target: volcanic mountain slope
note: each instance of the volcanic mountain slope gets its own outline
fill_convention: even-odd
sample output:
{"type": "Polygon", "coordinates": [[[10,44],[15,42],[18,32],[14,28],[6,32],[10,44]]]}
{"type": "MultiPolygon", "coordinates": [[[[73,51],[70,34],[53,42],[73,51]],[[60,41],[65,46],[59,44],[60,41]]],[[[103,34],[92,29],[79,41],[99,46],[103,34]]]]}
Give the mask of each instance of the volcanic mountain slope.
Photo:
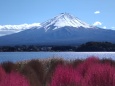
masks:
{"type": "Polygon", "coordinates": [[[62,45],[76,45],[84,43],[90,41],[95,41],[99,42],[106,41],[110,42],[115,43],[114,36],[115,38],[115,31],[113,30],[107,30],[92,26],[71,15],[68,13],[62,13],[57,16],[43,23],[42,23],[40,27],[37,27],[22,31],[21,32],[10,35],[5,36],[1,37],[0,38],[0,44],[1,46],[6,45],[31,45],[35,44],[42,45],[62,45]]]}

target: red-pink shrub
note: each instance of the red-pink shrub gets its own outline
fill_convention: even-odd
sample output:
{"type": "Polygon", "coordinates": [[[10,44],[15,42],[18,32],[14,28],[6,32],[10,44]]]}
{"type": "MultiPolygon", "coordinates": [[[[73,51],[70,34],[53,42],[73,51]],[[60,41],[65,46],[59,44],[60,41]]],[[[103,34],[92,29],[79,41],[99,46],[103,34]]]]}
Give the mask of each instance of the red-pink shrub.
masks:
{"type": "Polygon", "coordinates": [[[0,86],[30,86],[28,81],[27,81],[25,77],[20,74],[15,72],[12,72],[8,74],[4,77],[5,78],[1,80],[0,86]]]}
{"type": "Polygon", "coordinates": [[[114,68],[109,65],[105,64],[98,64],[91,66],[88,70],[86,75],[83,80],[82,85],[83,86],[115,86],[115,68],[114,68]]]}
{"type": "Polygon", "coordinates": [[[99,58],[95,57],[90,57],[85,60],[85,61],[78,65],[77,70],[80,74],[84,77],[87,71],[90,67],[91,66],[100,62],[99,58]]]}
{"type": "Polygon", "coordinates": [[[72,66],[68,66],[58,65],[52,77],[52,80],[50,86],[75,86],[80,85],[81,79],[81,75],[80,77],[79,73],[75,72],[77,71],[73,69],[72,66]]]}
{"type": "Polygon", "coordinates": [[[5,76],[6,74],[3,68],[0,66],[0,83],[1,81],[5,76]]]}

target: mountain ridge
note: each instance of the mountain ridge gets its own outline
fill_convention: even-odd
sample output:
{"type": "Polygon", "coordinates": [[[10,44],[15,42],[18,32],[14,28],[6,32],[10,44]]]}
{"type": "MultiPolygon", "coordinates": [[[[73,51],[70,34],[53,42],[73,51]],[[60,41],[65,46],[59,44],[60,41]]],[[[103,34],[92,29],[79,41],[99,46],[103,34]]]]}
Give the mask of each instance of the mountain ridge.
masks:
{"type": "Polygon", "coordinates": [[[64,14],[59,14],[59,15],[43,23],[42,22],[40,27],[36,27],[22,31],[18,33],[13,34],[6,36],[0,37],[0,46],[7,45],[35,45],[33,44],[40,45],[58,45],[75,45],[85,43],[89,41],[94,41],[101,42],[106,41],[110,42],[115,43],[114,36],[115,38],[115,31],[111,30],[107,30],[93,26],[90,25],[69,14],[67,13],[62,13],[64,14]]]}

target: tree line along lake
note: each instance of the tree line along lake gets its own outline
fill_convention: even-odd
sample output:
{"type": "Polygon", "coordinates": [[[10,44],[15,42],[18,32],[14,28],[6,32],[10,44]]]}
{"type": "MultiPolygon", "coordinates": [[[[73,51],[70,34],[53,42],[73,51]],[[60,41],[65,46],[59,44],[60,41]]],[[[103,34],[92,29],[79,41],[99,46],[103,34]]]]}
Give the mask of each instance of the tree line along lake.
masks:
{"type": "Polygon", "coordinates": [[[36,59],[40,59],[55,58],[62,58],[66,60],[72,60],[80,58],[78,59],[84,59],[91,56],[99,57],[100,59],[105,58],[110,58],[114,60],[115,60],[115,52],[0,52],[0,63],[3,62],[8,61],[15,62],[27,60],[36,59]]]}

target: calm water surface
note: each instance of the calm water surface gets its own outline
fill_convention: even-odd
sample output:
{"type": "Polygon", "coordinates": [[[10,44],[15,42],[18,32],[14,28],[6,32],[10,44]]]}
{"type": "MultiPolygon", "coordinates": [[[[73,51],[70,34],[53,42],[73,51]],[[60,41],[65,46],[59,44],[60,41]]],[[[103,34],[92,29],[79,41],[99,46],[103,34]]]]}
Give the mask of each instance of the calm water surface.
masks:
{"type": "Polygon", "coordinates": [[[60,57],[65,59],[69,59],[67,60],[72,59],[81,58],[82,59],[86,58],[90,56],[96,56],[100,58],[111,58],[115,60],[115,52],[0,52],[0,62],[9,61],[15,62],[24,60],[39,59],[37,58],[42,59],[52,57],[60,57]]]}

